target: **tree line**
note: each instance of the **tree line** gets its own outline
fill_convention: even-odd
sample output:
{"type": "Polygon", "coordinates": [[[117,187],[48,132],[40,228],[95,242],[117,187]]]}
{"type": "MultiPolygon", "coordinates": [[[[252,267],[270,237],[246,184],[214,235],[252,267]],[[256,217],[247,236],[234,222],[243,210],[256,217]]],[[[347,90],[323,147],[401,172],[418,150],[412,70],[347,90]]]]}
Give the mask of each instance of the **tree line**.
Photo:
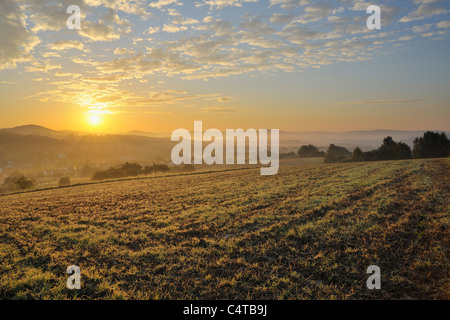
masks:
{"type": "Polygon", "coordinates": [[[93,174],[92,179],[97,181],[102,180],[122,178],[129,177],[135,177],[141,175],[151,174],[155,174],[159,172],[165,173],[171,169],[165,164],[155,164],[151,166],[142,166],[136,163],[128,163],[128,162],[117,168],[110,167],[110,169],[97,171],[93,174]]]}
{"type": "Polygon", "coordinates": [[[151,166],[143,166],[139,164],[135,163],[128,163],[128,162],[117,168],[112,168],[105,170],[100,170],[95,172],[92,177],[92,180],[98,181],[102,180],[122,178],[131,177],[136,177],[142,175],[154,174],[159,173],[165,173],[169,171],[182,172],[191,172],[195,171],[195,166],[188,164],[182,166],[178,166],[172,170],[168,165],[162,164],[154,164],[151,166]]]}
{"type": "Polygon", "coordinates": [[[302,146],[297,153],[298,157],[306,158],[309,157],[324,157],[324,163],[367,161],[399,160],[406,159],[435,158],[450,157],[450,142],[445,133],[440,133],[428,131],[421,137],[414,139],[412,150],[406,143],[394,141],[392,137],[389,136],[384,139],[382,145],[375,150],[364,152],[357,146],[352,153],[345,148],[331,144],[326,152],[320,151],[316,146],[310,145],[302,146]]]}

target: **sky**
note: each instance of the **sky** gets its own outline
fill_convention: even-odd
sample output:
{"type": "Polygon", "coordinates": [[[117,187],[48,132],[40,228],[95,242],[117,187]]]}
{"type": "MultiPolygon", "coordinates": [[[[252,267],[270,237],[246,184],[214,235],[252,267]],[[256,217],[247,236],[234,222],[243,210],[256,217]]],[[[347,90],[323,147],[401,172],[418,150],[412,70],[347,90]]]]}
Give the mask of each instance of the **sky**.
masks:
{"type": "Polygon", "coordinates": [[[331,1],[289,0],[161,0],[157,1],[95,0],[0,0],[0,128],[34,124],[54,129],[114,133],[136,130],[151,132],[171,132],[179,128],[193,129],[194,121],[203,121],[204,128],[233,129],[237,128],[278,129],[290,131],[341,131],[387,129],[406,130],[450,130],[450,0],[372,1],[349,0],[331,1]],[[369,4],[381,7],[381,29],[369,30],[366,24],[369,4]],[[78,5],[81,11],[81,28],[72,30],[67,27],[67,7],[78,5]]]}

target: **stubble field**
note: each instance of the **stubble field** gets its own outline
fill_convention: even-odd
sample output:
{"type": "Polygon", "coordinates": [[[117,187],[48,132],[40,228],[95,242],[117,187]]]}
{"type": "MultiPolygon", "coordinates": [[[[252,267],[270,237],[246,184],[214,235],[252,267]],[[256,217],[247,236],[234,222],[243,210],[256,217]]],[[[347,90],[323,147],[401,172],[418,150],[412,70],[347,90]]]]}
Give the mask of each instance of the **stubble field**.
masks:
{"type": "Polygon", "coordinates": [[[232,171],[151,178],[93,184],[4,196],[0,196],[0,299],[448,299],[450,291],[448,275],[448,222],[450,186],[450,165],[444,160],[412,160],[383,162],[336,164],[312,164],[282,167],[276,176],[261,176],[257,168],[232,171]],[[66,288],[66,268],[75,264],[81,268],[81,289],[72,291],[66,288]],[[375,264],[381,268],[382,290],[368,290],[366,268],[375,264]]]}

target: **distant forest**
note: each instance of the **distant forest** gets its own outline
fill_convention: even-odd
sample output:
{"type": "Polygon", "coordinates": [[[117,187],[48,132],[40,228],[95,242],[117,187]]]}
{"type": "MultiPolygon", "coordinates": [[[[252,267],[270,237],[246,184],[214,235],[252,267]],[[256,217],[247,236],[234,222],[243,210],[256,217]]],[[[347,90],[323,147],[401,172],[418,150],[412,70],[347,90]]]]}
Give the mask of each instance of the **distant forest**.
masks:
{"type": "Polygon", "coordinates": [[[298,157],[302,158],[317,157],[324,157],[324,163],[370,161],[397,160],[408,159],[435,158],[450,157],[450,142],[445,133],[429,132],[424,133],[423,137],[419,137],[414,140],[413,149],[405,143],[395,141],[389,136],[384,139],[382,144],[378,149],[370,151],[364,152],[357,146],[352,152],[345,148],[331,143],[327,151],[319,151],[319,148],[313,145],[305,145],[300,148],[296,154],[293,152],[281,156],[284,157],[298,157]]]}

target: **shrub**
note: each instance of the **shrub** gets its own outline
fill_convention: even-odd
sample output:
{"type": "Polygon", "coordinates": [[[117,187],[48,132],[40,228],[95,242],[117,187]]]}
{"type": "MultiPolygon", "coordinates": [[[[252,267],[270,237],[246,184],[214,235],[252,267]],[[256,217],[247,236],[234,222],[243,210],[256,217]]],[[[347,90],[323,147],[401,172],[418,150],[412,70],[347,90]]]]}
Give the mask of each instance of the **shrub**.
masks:
{"type": "Polygon", "coordinates": [[[141,165],[133,163],[128,163],[128,162],[119,168],[112,168],[102,171],[96,171],[91,179],[96,180],[101,180],[122,178],[129,177],[135,177],[140,175],[161,172],[165,173],[171,169],[168,166],[163,164],[155,164],[152,166],[145,166],[143,169],[141,165]]]}
{"type": "Polygon", "coordinates": [[[325,163],[329,163],[342,162],[348,160],[352,155],[352,153],[345,148],[344,147],[336,146],[333,144],[331,144],[326,154],[324,159],[325,163]]]}
{"type": "Polygon", "coordinates": [[[69,177],[61,177],[59,181],[59,186],[62,187],[71,185],[71,182],[69,177]]]}
{"type": "Polygon", "coordinates": [[[352,161],[362,161],[363,159],[364,154],[362,150],[358,147],[356,147],[353,152],[352,155],[352,161]]]}
{"type": "Polygon", "coordinates": [[[20,176],[22,177],[16,179],[14,183],[20,190],[24,190],[32,188],[34,184],[34,180],[32,179],[28,179],[24,176],[20,176]]]}
{"type": "Polygon", "coordinates": [[[325,156],[325,152],[321,151],[315,146],[310,144],[311,145],[305,145],[301,147],[298,151],[298,156],[303,158],[316,157],[323,157],[325,156]]]}

